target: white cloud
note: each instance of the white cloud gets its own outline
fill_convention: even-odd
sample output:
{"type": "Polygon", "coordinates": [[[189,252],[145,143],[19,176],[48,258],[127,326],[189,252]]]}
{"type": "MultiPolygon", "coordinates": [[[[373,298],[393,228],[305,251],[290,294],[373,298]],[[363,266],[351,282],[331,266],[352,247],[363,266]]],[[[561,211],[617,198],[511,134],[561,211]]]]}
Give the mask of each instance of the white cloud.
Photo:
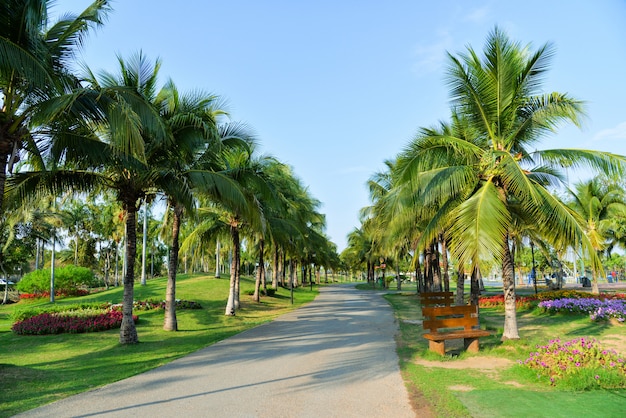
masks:
{"type": "Polygon", "coordinates": [[[489,7],[483,7],[474,10],[466,14],[462,20],[473,23],[479,24],[483,23],[487,21],[491,13],[489,7]]]}
{"type": "Polygon", "coordinates": [[[605,129],[598,132],[593,136],[592,141],[594,142],[607,141],[626,140],[626,122],[623,122],[612,128],[605,129]]]}
{"type": "Polygon", "coordinates": [[[437,39],[432,43],[428,44],[421,44],[416,46],[414,50],[414,54],[416,58],[416,62],[413,66],[413,72],[419,76],[439,71],[443,66],[446,56],[446,52],[450,49],[453,44],[451,35],[446,31],[441,31],[438,35],[437,39]]]}

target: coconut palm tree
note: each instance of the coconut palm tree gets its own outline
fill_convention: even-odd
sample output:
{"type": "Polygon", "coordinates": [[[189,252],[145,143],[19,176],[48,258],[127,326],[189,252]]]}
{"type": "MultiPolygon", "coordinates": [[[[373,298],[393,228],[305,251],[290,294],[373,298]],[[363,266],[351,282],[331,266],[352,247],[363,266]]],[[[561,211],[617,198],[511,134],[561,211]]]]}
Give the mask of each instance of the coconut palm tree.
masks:
{"type": "Polygon", "coordinates": [[[261,207],[255,193],[259,193],[263,189],[268,189],[265,176],[262,171],[263,163],[263,158],[257,159],[252,156],[253,148],[235,148],[224,150],[220,155],[225,173],[239,185],[247,204],[243,205],[238,201],[224,199],[216,200],[214,195],[199,192],[205,204],[197,209],[200,220],[197,226],[185,239],[180,250],[187,250],[201,242],[213,242],[227,231],[231,240],[232,256],[229,293],[224,315],[233,316],[239,308],[239,286],[241,253],[241,232],[243,227],[248,226],[253,230],[264,228],[265,221],[261,207]]]}
{"type": "MultiPolygon", "coordinates": [[[[437,236],[445,225],[451,250],[461,263],[479,270],[482,260],[493,260],[502,263],[505,304],[504,339],[519,339],[515,311],[515,287],[513,263],[509,242],[515,219],[533,219],[542,237],[557,249],[563,249],[575,242],[582,232],[580,218],[562,202],[548,191],[547,186],[560,184],[563,177],[558,170],[566,165],[583,166],[613,172],[621,170],[624,159],[613,154],[584,150],[555,150],[533,151],[538,140],[564,122],[579,124],[582,113],[582,103],[561,93],[540,94],[541,81],[553,52],[550,45],[544,45],[534,52],[509,39],[498,27],[488,35],[482,58],[470,47],[467,53],[457,57],[449,54],[448,80],[453,107],[453,120],[461,121],[471,129],[472,136],[461,138],[454,135],[454,131],[422,130],[410,146],[410,157],[404,167],[404,180],[419,185],[423,204],[438,203],[439,209],[420,238],[427,242],[437,236]]],[[[589,240],[584,237],[582,246],[591,253],[594,271],[601,271],[601,265],[589,240]]]]}
{"type": "Polygon", "coordinates": [[[216,96],[197,92],[182,95],[171,80],[160,92],[155,103],[174,141],[174,145],[166,147],[155,153],[149,163],[167,170],[167,176],[172,183],[178,183],[179,187],[175,188],[176,192],[167,194],[168,205],[169,209],[165,215],[172,214],[171,229],[172,242],[170,250],[164,326],[164,330],[177,331],[175,304],[176,277],[178,264],[180,227],[184,211],[192,209],[194,202],[193,193],[197,191],[211,197],[214,200],[227,202],[234,207],[244,207],[246,202],[238,184],[225,173],[219,157],[221,152],[229,147],[249,147],[252,140],[251,135],[243,124],[223,124],[218,126],[218,117],[226,114],[216,96]]]}
{"type": "Polygon", "coordinates": [[[43,166],[34,161],[33,166],[38,171],[17,173],[11,180],[11,191],[24,195],[44,188],[49,191],[68,190],[83,192],[97,190],[111,190],[122,207],[126,226],[125,255],[128,262],[124,277],[123,318],[120,333],[120,344],[132,344],[139,341],[132,315],[134,288],[134,263],[136,252],[136,216],[139,204],[146,195],[158,191],[176,194],[178,185],[171,180],[161,168],[150,164],[152,155],[174,143],[153,103],[156,96],[159,61],[151,63],[140,52],[126,60],[118,58],[120,68],[118,74],[103,72],[97,77],[90,71],[85,77],[88,86],[82,88],[81,94],[94,104],[92,118],[79,118],[60,122],[57,130],[52,133],[43,166]]]}
{"type": "Polygon", "coordinates": [[[48,13],[53,3],[51,0],[8,0],[0,2],[0,214],[2,213],[5,185],[7,174],[11,173],[22,152],[37,153],[39,149],[35,138],[45,132],[44,127],[50,123],[63,107],[53,99],[70,94],[72,89],[78,86],[78,80],[70,74],[71,58],[92,28],[100,26],[110,10],[109,2],[104,0],[96,0],[79,15],[66,14],[56,23],[49,25],[48,13]],[[56,107],[56,112],[51,111],[50,107],[56,107]],[[57,105],[45,104],[51,101],[57,105]]]}
{"type": "MultiPolygon", "coordinates": [[[[623,215],[626,211],[626,198],[623,188],[616,183],[607,181],[598,177],[575,184],[574,189],[568,191],[571,200],[569,204],[584,220],[584,227],[585,233],[597,253],[601,252],[611,245],[619,228],[618,220],[623,219],[623,215]]],[[[594,293],[599,293],[598,284],[595,279],[592,284],[594,293]]]]}

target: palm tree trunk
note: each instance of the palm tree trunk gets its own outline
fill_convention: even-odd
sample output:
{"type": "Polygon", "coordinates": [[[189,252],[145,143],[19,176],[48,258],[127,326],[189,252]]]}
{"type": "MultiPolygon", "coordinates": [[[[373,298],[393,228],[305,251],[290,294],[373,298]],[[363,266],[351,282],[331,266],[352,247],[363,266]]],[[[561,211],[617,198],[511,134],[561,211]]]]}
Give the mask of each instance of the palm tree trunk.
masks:
{"type": "Polygon", "coordinates": [[[515,283],[514,262],[509,247],[507,234],[504,240],[504,248],[503,267],[503,287],[504,297],[505,317],[503,333],[501,340],[519,339],[518,329],[516,315],[516,302],[515,283]]]}
{"type": "Polygon", "coordinates": [[[147,253],[147,233],[148,215],[147,217],[148,211],[147,200],[145,197],[144,199],[143,228],[142,233],[143,231],[142,242],[142,259],[141,270],[142,268],[141,275],[141,285],[147,285],[146,271],[147,259],[146,261],[147,253]]]}
{"type": "Polygon", "coordinates": [[[35,242],[36,242],[35,262],[35,270],[38,270],[39,268],[39,264],[40,246],[40,238],[37,237],[35,242]]]}
{"type": "Polygon", "coordinates": [[[421,268],[421,264],[419,260],[419,256],[416,252],[415,257],[415,269],[416,289],[416,293],[422,293],[424,290],[424,281],[421,268]]]}
{"type": "Polygon", "coordinates": [[[402,285],[402,281],[400,275],[400,273],[399,262],[396,262],[396,271],[397,289],[399,291],[401,291],[402,285]]]}
{"type": "Polygon", "coordinates": [[[438,241],[434,241],[432,244],[431,258],[432,258],[431,266],[432,270],[433,284],[434,291],[442,291],[442,285],[441,270],[439,262],[439,250],[438,241]]]}
{"type": "Polygon", "coordinates": [[[115,261],[114,280],[115,278],[114,286],[117,287],[119,286],[119,246],[117,242],[115,242],[115,261]]]}
{"type": "Polygon", "coordinates": [[[239,250],[240,252],[239,237],[238,230],[236,225],[231,225],[230,227],[231,237],[233,245],[233,261],[230,267],[230,281],[229,294],[226,308],[225,313],[226,316],[234,316],[236,312],[236,307],[235,303],[236,295],[236,284],[239,260],[239,250]]]}
{"type": "Polygon", "coordinates": [[[1,140],[0,141],[0,213],[4,214],[4,205],[3,207],[5,186],[7,175],[7,165],[10,153],[13,148],[13,144],[12,137],[6,133],[7,126],[3,124],[0,136],[1,140]]]}
{"type": "Polygon", "coordinates": [[[56,237],[56,233],[53,228],[52,238],[51,261],[51,265],[50,270],[51,268],[50,283],[50,302],[53,303],[55,302],[55,291],[56,293],[55,284],[55,269],[56,237]]]}
{"type": "Polygon", "coordinates": [[[164,325],[163,329],[167,331],[177,331],[176,302],[176,281],[179,247],[179,239],[180,227],[183,214],[183,207],[179,205],[174,205],[174,212],[172,230],[172,242],[169,260],[168,278],[166,292],[166,301],[164,321],[164,325]]]}
{"type": "Polygon", "coordinates": [[[444,291],[450,291],[450,280],[448,272],[449,267],[448,262],[447,246],[447,242],[443,234],[440,234],[441,250],[442,259],[443,277],[444,291]]]}
{"type": "MultiPolygon", "coordinates": [[[[79,241],[78,232],[76,232],[75,238],[75,242],[74,261],[74,265],[77,266],[78,266],[78,247],[79,241]]],[[[76,227],[77,229],[77,226],[76,227]]]]}
{"type": "Polygon", "coordinates": [[[592,289],[591,293],[595,295],[599,295],[600,294],[599,287],[598,279],[598,275],[595,269],[592,268],[592,272],[591,270],[592,275],[592,279],[591,281],[592,285],[592,289]]]}
{"type": "Polygon", "coordinates": [[[272,286],[274,289],[278,289],[278,284],[279,266],[280,260],[278,247],[277,247],[275,243],[274,247],[275,246],[273,254],[273,260],[272,281],[272,286]]]}
{"type": "Polygon", "coordinates": [[[220,278],[220,254],[221,248],[220,241],[216,239],[216,255],[215,257],[216,261],[215,274],[214,278],[220,278]]]}
{"type": "Polygon", "coordinates": [[[136,207],[134,203],[126,205],[126,234],[125,249],[126,267],[123,282],[124,287],[123,296],[123,305],[122,307],[123,317],[120,330],[120,338],[119,340],[121,344],[133,344],[138,343],[138,336],[132,314],[133,312],[134,290],[134,264],[136,252],[136,207]]]}
{"type": "MultiPolygon", "coordinates": [[[[4,267],[4,263],[0,263],[0,268],[2,271],[5,282],[4,287],[4,291],[2,304],[7,304],[8,300],[8,299],[9,277],[6,272],[5,268],[4,267]]],[[[2,259],[2,255],[0,250],[0,259],[2,259]]]]}
{"type": "Polygon", "coordinates": [[[470,293],[470,304],[478,306],[479,304],[480,289],[479,282],[481,273],[479,266],[475,265],[472,268],[471,280],[470,285],[471,288],[470,293]]]}
{"type": "Polygon", "coordinates": [[[424,273],[424,287],[426,291],[434,291],[433,284],[433,273],[431,265],[432,261],[431,254],[432,247],[429,245],[424,249],[423,253],[424,267],[423,265],[424,273]]]}
{"type": "Polygon", "coordinates": [[[464,290],[465,272],[463,266],[459,266],[457,281],[456,285],[455,304],[459,306],[464,305],[464,290]]]}
{"type": "Polygon", "coordinates": [[[264,275],[264,260],[263,256],[264,248],[264,240],[260,238],[259,243],[259,252],[258,265],[256,273],[255,284],[255,288],[253,298],[255,302],[260,302],[260,292],[261,280],[264,275]]]}

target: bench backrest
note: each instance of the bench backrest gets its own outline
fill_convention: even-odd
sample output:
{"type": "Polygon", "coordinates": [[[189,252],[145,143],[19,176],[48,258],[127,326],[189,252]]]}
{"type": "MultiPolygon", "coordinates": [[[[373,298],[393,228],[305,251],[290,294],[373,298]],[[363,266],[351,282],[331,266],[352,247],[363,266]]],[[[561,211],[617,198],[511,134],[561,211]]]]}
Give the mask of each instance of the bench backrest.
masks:
{"type": "Polygon", "coordinates": [[[429,307],[422,308],[423,322],[423,328],[435,332],[440,329],[449,328],[463,328],[469,330],[478,325],[478,309],[476,305],[463,305],[461,306],[429,307]]]}
{"type": "Polygon", "coordinates": [[[421,292],[420,295],[420,302],[422,307],[441,306],[451,306],[453,303],[453,292],[421,292]]]}

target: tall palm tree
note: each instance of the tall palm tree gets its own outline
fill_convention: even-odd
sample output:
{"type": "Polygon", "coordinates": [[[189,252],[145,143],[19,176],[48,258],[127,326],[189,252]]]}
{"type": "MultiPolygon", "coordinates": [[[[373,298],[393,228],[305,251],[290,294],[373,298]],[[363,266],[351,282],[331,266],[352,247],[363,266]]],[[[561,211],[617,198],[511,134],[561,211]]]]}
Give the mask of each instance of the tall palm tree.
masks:
{"type": "Polygon", "coordinates": [[[182,95],[171,80],[161,91],[156,99],[155,105],[159,108],[162,116],[173,139],[174,144],[154,153],[150,163],[166,171],[166,175],[172,183],[178,183],[179,187],[174,188],[176,193],[167,193],[168,204],[172,217],[171,227],[172,231],[166,295],[166,304],[164,326],[164,330],[177,331],[175,304],[176,277],[178,264],[180,228],[184,211],[192,209],[194,202],[193,195],[194,189],[219,201],[229,201],[233,207],[246,205],[245,199],[237,183],[224,173],[224,168],[219,157],[220,153],[229,147],[249,147],[250,135],[240,124],[223,124],[218,127],[218,117],[225,114],[216,96],[197,92],[182,95]]]}
{"type": "MultiPolygon", "coordinates": [[[[101,25],[110,10],[108,0],[96,0],[79,15],[66,14],[56,23],[49,25],[48,13],[54,1],[48,0],[7,0],[0,2],[0,202],[0,214],[2,211],[6,178],[23,151],[37,154],[38,146],[35,140],[44,126],[52,122],[50,110],[42,111],[42,106],[52,99],[69,94],[78,84],[77,79],[71,75],[69,66],[73,55],[91,29],[101,25]]],[[[62,107],[57,103],[57,113],[62,107]]]]}
{"type": "MultiPolygon", "coordinates": [[[[608,182],[598,177],[575,184],[573,190],[568,190],[571,200],[569,204],[584,220],[584,227],[585,233],[596,252],[600,253],[611,244],[611,236],[615,237],[617,222],[626,211],[626,197],[623,188],[614,182],[608,182]]],[[[597,279],[592,284],[594,293],[599,293],[597,279]]]]}
{"type": "MultiPolygon", "coordinates": [[[[493,260],[502,263],[505,304],[504,339],[519,339],[515,310],[515,287],[513,263],[509,242],[514,219],[535,219],[542,237],[557,249],[563,249],[572,244],[582,233],[580,218],[562,202],[548,191],[547,186],[560,184],[562,177],[559,170],[565,165],[584,166],[607,171],[620,171],[624,158],[612,154],[585,150],[558,150],[532,151],[539,139],[554,130],[562,121],[578,124],[582,115],[582,103],[561,93],[540,94],[541,81],[553,52],[550,45],[544,45],[534,52],[512,41],[497,27],[488,36],[482,57],[471,48],[457,57],[449,54],[448,82],[452,99],[454,119],[463,120],[474,134],[467,138],[460,138],[449,132],[423,130],[411,145],[409,162],[404,166],[404,179],[421,185],[423,203],[440,202],[440,207],[422,236],[422,240],[432,240],[446,225],[452,253],[464,264],[479,270],[482,260],[493,260]]],[[[594,271],[601,271],[601,265],[589,240],[583,237],[583,247],[591,253],[594,271]]]]}
{"type": "Polygon", "coordinates": [[[266,180],[262,172],[262,159],[255,159],[252,154],[253,148],[235,148],[226,150],[219,155],[225,168],[225,173],[238,184],[246,202],[245,206],[238,201],[227,199],[216,200],[214,195],[204,193],[199,190],[199,194],[204,196],[205,205],[201,206],[197,210],[201,218],[197,226],[185,239],[181,247],[183,250],[192,248],[194,244],[201,242],[215,241],[216,237],[221,236],[227,231],[232,243],[232,260],[230,272],[230,282],[228,299],[225,310],[225,315],[233,316],[239,308],[239,295],[241,244],[241,231],[247,224],[252,230],[263,228],[265,221],[259,202],[255,195],[263,188],[266,180]]]}
{"type": "Polygon", "coordinates": [[[72,129],[61,123],[59,130],[53,132],[44,167],[33,164],[38,171],[17,173],[11,180],[12,192],[24,194],[35,192],[43,187],[55,192],[59,190],[88,191],[96,189],[113,191],[123,210],[126,227],[125,250],[127,265],[124,277],[123,318],[120,333],[120,344],[131,344],[139,342],[132,315],[134,292],[134,263],[136,252],[136,216],[139,204],[145,196],[158,190],[175,194],[178,184],[171,181],[159,167],[149,164],[153,154],[174,143],[153,103],[157,89],[157,79],[160,62],[151,63],[140,52],[127,60],[119,58],[119,74],[104,72],[97,77],[90,72],[85,78],[89,85],[82,88],[81,95],[89,97],[94,106],[93,119],[81,118],[68,121],[72,129]]]}

